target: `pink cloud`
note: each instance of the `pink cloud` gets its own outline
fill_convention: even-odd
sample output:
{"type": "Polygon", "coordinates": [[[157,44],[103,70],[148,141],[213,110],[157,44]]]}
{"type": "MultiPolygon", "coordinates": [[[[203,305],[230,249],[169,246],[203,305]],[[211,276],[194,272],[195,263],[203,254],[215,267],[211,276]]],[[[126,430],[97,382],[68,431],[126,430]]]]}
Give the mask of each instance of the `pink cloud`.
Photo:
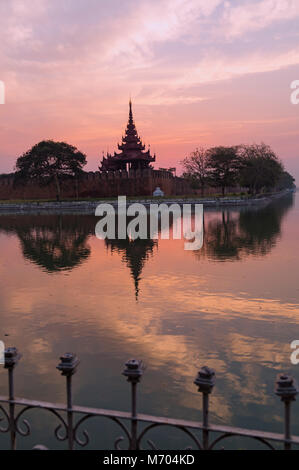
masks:
{"type": "Polygon", "coordinates": [[[148,0],[116,2],[100,2],[92,0],[53,1],[33,0],[30,4],[24,0],[3,0],[0,5],[1,77],[6,84],[7,104],[0,107],[1,171],[10,171],[16,156],[43,138],[63,139],[75,144],[88,153],[89,168],[96,169],[101,150],[114,149],[126,125],[128,97],[132,94],[136,121],[140,134],[158,153],[158,165],[174,164],[198,144],[228,143],[249,140],[267,140],[281,150],[287,146],[289,157],[295,158],[296,130],[298,111],[289,104],[289,82],[295,78],[293,68],[299,64],[299,51],[292,27],[292,21],[299,16],[299,2],[283,0],[246,1],[238,3],[221,0],[148,0]],[[280,25],[279,37],[276,41],[271,25],[280,25]],[[292,146],[286,143],[286,134],[291,132],[292,146]],[[248,84],[254,82],[256,88],[248,94],[248,84]],[[263,34],[260,40],[256,40],[256,33],[263,34]]]}

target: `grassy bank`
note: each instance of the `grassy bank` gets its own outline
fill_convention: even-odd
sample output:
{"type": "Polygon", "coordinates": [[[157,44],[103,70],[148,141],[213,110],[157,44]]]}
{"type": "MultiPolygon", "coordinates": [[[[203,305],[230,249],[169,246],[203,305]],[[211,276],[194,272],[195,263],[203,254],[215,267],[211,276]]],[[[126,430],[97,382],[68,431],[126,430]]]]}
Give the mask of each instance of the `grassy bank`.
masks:
{"type": "MultiPolygon", "coordinates": [[[[243,193],[229,193],[224,196],[222,194],[208,195],[202,196],[193,194],[191,195],[184,195],[176,196],[178,195],[160,197],[146,196],[128,196],[127,201],[153,200],[157,201],[180,200],[194,200],[198,201],[203,200],[216,200],[242,199],[246,200],[251,199],[256,199],[260,198],[269,197],[279,193],[280,192],[262,193],[255,195],[250,195],[246,193],[242,192],[243,193]]],[[[74,203],[83,202],[98,202],[117,201],[117,196],[113,197],[101,198],[63,198],[59,201],[53,198],[51,199],[22,199],[0,200],[0,204],[23,204],[38,204],[42,205],[45,203],[74,202],[74,203]]]]}

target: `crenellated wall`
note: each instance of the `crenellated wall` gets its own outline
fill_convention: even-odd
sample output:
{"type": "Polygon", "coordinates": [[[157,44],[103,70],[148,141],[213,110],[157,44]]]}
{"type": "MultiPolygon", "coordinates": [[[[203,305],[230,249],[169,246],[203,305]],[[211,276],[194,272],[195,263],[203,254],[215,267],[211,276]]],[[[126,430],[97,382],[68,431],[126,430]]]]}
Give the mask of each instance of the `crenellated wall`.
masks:
{"type": "MultiPolygon", "coordinates": [[[[109,197],[121,195],[132,196],[146,196],[152,195],[156,187],[160,187],[164,192],[166,196],[192,194],[194,191],[190,188],[188,183],[183,179],[178,177],[174,177],[170,172],[148,169],[141,170],[131,170],[129,173],[125,171],[111,172],[86,172],[76,185],[75,180],[67,180],[62,182],[61,187],[61,198],[76,198],[77,194],[80,198],[87,197],[109,197]]],[[[56,199],[56,188],[54,184],[46,185],[41,186],[38,182],[30,182],[26,184],[16,183],[14,174],[0,176],[0,200],[19,199],[56,199]]]]}

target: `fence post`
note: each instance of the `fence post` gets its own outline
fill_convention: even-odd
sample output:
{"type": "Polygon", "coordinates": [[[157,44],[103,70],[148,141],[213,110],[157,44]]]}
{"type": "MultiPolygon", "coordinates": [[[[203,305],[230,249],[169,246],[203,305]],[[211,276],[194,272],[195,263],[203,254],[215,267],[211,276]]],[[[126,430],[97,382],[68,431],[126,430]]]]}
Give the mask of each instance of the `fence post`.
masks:
{"type": "Polygon", "coordinates": [[[10,348],[5,349],[4,356],[5,362],[4,366],[8,371],[8,377],[9,399],[9,422],[11,445],[11,450],[16,450],[16,439],[15,416],[15,404],[13,403],[14,399],[14,368],[18,363],[19,359],[21,358],[21,354],[19,354],[17,348],[13,347],[8,347],[10,348]]]}
{"type": "Polygon", "coordinates": [[[138,422],[137,417],[137,386],[143,374],[143,365],[141,360],[131,359],[126,362],[125,365],[126,367],[122,373],[126,377],[128,382],[131,383],[131,440],[129,450],[137,450],[137,426],[138,422]]]}
{"type": "Polygon", "coordinates": [[[283,374],[278,374],[277,379],[275,385],[275,391],[276,395],[280,396],[281,400],[284,404],[284,440],[285,438],[284,447],[285,450],[291,450],[291,402],[295,401],[298,390],[296,382],[291,375],[283,374]]]}
{"type": "Polygon", "coordinates": [[[215,374],[214,370],[204,365],[199,371],[197,376],[194,382],[194,384],[198,386],[198,391],[202,393],[203,415],[203,431],[202,433],[203,449],[207,450],[209,446],[209,395],[214,387],[215,381],[215,374]]]}
{"type": "Polygon", "coordinates": [[[73,450],[74,445],[73,426],[73,421],[72,398],[72,375],[75,374],[78,365],[80,361],[75,354],[71,353],[66,353],[60,357],[61,362],[58,364],[57,368],[61,373],[62,376],[66,376],[66,383],[67,405],[67,410],[68,432],[67,430],[68,438],[69,450],[73,450]]]}

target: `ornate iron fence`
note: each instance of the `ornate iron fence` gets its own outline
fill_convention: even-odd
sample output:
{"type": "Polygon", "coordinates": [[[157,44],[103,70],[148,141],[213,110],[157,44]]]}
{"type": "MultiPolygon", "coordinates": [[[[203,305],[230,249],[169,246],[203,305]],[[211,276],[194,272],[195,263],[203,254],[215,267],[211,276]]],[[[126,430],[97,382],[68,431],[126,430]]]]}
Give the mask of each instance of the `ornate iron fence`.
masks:
{"type": "MultiPolygon", "coordinates": [[[[122,431],[123,436],[116,439],[114,448],[121,451],[120,443],[126,439],[128,443],[127,450],[141,450],[147,434],[150,430],[163,426],[169,426],[179,430],[189,437],[195,449],[206,450],[214,449],[218,443],[230,437],[236,436],[250,438],[262,443],[269,449],[275,450],[275,444],[282,443],[285,450],[291,449],[292,445],[299,444],[299,436],[291,436],[291,404],[295,399],[297,392],[297,386],[294,379],[290,376],[283,374],[277,376],[275,392],[281,399],[284,405],[284,433],[280,434],[220,425],[214,425],[209,423],[209,398],[215,383],[215,374],[213,370],[205,366],[201,368],[194,382],[202,396],[202,402],[203,422],[159,417],[137,413],[137,386],[143,374],[143,362],[134,359],[130,360],[125,364],[124,375],[131,386],[131,412],[125,412],[96,408],[91,408],[73,405],[72,394],[72,377],[75,373],[80,361],[74,353],[67,353],[62,356],[57,368],[66,379],[66,404],[62,404],[31,400],[15,397],[14,388],[14,369],[21,356],[16,348],[12,347],[5,350],[5,362],[4,366],[8,371],[8,397],[0,396],[0,404],[1,420],[0,432],[10,434],[10,448],[14,451],[17,447],[17,436],[29,436],[31,432],[31,426],[29,422],[24,416],[28,410],[41,409],[48,411],[57,418],[58,424],[54,431],[56,438],[60,441],[66,441],[69,450],[86,446],[89,442],[89,434],[82,426],[90,419],[97,417],[106,417],[116,423],[122,431]],[[139,429],[141,422],[143,427],[139,429]]],[[[152,450],[157,448],[151,440],[147,440],[147,444],[152,450]]],[[[38,445],[34,449],[47,449],[43,446],[38,445]]]]}

